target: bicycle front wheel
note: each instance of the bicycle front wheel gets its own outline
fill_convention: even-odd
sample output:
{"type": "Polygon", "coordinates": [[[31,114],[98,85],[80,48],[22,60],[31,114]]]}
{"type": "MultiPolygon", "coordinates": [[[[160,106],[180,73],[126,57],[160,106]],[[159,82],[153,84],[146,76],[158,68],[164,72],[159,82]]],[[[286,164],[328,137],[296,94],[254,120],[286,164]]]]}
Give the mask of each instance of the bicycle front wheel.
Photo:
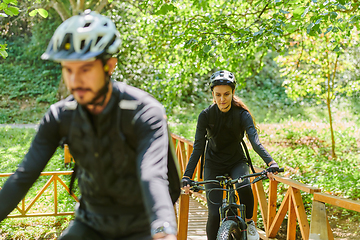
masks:
{"type": "Polygon", "coordinates": [[[227,220],[223,222],[218,231],[217,238],[215,239],[220,240],[241,240],[241,232],[236,222],[231,220],[227,220]]]}

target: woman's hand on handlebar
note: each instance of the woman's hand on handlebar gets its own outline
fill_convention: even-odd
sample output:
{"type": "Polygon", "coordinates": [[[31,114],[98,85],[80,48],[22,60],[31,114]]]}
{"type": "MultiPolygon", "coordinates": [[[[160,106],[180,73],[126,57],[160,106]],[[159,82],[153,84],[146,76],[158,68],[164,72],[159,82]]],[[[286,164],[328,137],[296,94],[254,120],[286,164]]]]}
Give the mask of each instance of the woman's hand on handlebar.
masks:
{"type": "Polygon", "coordinates": [[[274,161],[271,161],[268,168],[267,169],[267,177],[271,180],[275,180],[274,174],[275,175],[277,175],[279,170],[279,167],[277,163],[273,160],[274,161]]]}
{"type": "Polygon", "coordinates": [[[181,181],[183,189],[185,192],[185,194],[188,194],[190,192],[190,188],[193,184],[194,181],[189,178],[190,177],[184,176],[181,181]]]}

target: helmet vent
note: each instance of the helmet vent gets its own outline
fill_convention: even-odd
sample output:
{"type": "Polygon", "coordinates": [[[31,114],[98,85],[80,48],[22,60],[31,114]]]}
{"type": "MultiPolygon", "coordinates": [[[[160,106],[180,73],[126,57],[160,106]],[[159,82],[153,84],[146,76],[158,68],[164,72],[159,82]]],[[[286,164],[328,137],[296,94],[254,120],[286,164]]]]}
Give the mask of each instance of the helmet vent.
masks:
{"type": "Polygon", "coordinates": [[[102,36],[98,36],[96,41],[95,45],[99,43],[98,42],[102,39],[102,36]]]}
{"type": "Polygon", "coordinates": [[[108,26],[108,23],[105,23],[104,26],[108,26]]]}
{"type": "Polygon", "coordinates": [[[92,24],[90,23],[86,23],[84,26],[84,28],[86,28],[90,26],[92,24]]]}
{"type": "Polygon", "coordinates": [[[80,49],[82,50],[85,46],[85,40],[82,40],[81,42],[80,49]]]}

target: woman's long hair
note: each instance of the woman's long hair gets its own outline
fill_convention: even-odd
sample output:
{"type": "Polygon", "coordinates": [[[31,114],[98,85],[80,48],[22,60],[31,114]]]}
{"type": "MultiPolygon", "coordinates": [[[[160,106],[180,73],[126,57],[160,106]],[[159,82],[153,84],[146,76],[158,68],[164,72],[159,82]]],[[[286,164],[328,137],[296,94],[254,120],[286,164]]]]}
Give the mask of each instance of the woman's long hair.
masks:
{"type": "Polygon", "coordinates": [[[248,111],[252,118],[255,128],[257,131],[258,133],[259,131],[259,129],[257,125],[254,117],[251,113],[251,112],[248,107],[244,104],[238,96],[234,95],[233,94],[232,103],[233,105],[237,107],[243,108],[244,110],[248,111]]]}
{"type": "MultiPolygon", "coordinates": [[[[256,123],[254,116],[251,113],[251,112],[247,106],[243,103],[239,97],[234,94],[233,93],[232,101],[232,105],[236,106],[237,107],[243,108],[244,110],[248,111],[252,118],[255,128],[257,132],[260,132],[260,130],[257,124],[256,123]]],[[[235,87],[234,89],[232,85],[231,87],[234,92],[235,87]]],[[[215,103],[216,103],[214,98],[213,101],[215,103]]],[[[212,91],[214,90],[212,89],[211,89],[212,91]]]]}

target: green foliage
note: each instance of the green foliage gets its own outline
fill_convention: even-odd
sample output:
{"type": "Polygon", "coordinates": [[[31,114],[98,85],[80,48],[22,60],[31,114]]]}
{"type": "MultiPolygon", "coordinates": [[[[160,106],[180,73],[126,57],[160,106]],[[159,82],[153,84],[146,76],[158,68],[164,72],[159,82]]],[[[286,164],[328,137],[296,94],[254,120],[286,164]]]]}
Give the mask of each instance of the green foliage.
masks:
{"type": "Polygon", "coordinates": [[[29,15],[33,17],[34,16],[37,14],[39,14],[41,17],[46,18],[48,17],[48,13],[45,9],[41,8],[37,9],[35,9],[30,12],[29,15]]]}
{"type": "MultiPolygon", "coordinates": [[[[18,1],[16,0],[3,0],[0,4],[0,17],[6,18],[11,17],[13,17],[19,15],[19,7],[17,7],[18,1]],[[6,13],[2,13],[3,10],[6,13]]],[[[45,19],[48,15],[48,11],[42,8],[37,8],[39,9],[34,9],[29,15],[33,17],[37,13],[45,19]]],[[[8,55],[6,51],[6,48],[7,44],[3,43],[5,44],[0,43],[0,56],[1,56],[5,59],[8,55]]],[[[0,25],[2,28],[1,23],[3,23],[4,22],[0,20],[0,25]]],[[[21,5],[27,4],[23,2],[22,1],[21,5]]],[[[1,33],[4,34],[4,32],[1,33]]]]}
{"type": "Polygon", "coordinates": [[[6,53],[7,45],[8,44],[0,44],[0,55],[4,58],[6,58],[8,55],[7,51],[6,53]]]}
{"type": "Polygon", "coordinates": [[[4,11],[6,13],[0,13],[0,17],[4,17],[13,16],[19,14],[19,8],[15,6],[17,5],[17,0],[3,0],[0,4],[0,11],[4,11]]]}
{"type": "MultiPolygon", "coordinates": [[[[327,132],[326,125],[317,123],[296,122],[290,123],[289,121],[287,124],[275,125],[273,129],[261,132],[260,139],[267,148],[271,149],[270,154],[280,165],[285,167],[288,175],[294,180],[320,188],[325,192],[335,195],[356,200],[360,200],[360,184],[359,186],[360,175],[358,168],[360,163],[359,152],[359,147],[357,143],[358,131],[357,126],[348,124],[337,128],[339,129],[335,133],[336,140],[338,143],[338,148],[336,153],[338,156],[338,160],[331,160],[331,140],[327,132]]],[[[257,166],[264,166],[263,162],[254,151],[251,155],[255,160],[257,166]]]]}
{"type": "MultiPolygon", "coordinates": [[[[70,215],[66,217],[60,217],[42,218],[29,222],[28,219],[5,219],[0,226],[0,231],[1,239],[31,239],[35,238],[48,239],[56,239],[64,229],[68,226],[69,222],[72,218],[70,215]]],[[[2,161],[0,172],[5,173],[10,173],[15,171],[25,155],[36,132],[34,129],[20,129],[16,128],[2,127],[0,130],[0,153],[2,161]]],[[[53,201],[53,187],[51,183],[49,188],[38,201],[38,203],[33,206],[30,211],[42,211],[53,212],[54,206],[52,205],[53,201]]],[[[64,149],[58,148],[43,171],[66,171],[70,170],[64,166],[64,149]]],[[[63,187],[58,186],[58,209],[62,212],[68,212],[74,210],[75,201],[68,194],[63,187]]],[[[29,205],[31,201],[36,195],[37,191],[41,189],[49,179],[49,177],[43,176],[38,179],[27,194],[25,204],[29,205]]],[[[68,186],[70,181],[70,176],[59,176],[68,186]]],[[[4,184],[6,178],[0,178],[0,186],[4,184]]],[[[75,192],[79,197],[79,190],[75,188],[75,192]]],[[[18,214],[18,210],[14,210],[11,214],[18,214]]]]}
{"type": "MultiPolygon", "coordinates": [[[[5,219],[0,226],[0,231],[1,239],[32,239],[36,238],[43,239],[56,239],[67,226],[72,218],[70,215],[65,217],[59,217],[37,218],[29,222],[29,219],[5,219]]],[[[26,153],[36,132],[34,129],[20,129],[16,128],[2,127],[0,130],[0,153],[2,161],[0,169],[1,173],[10,173],[15,171],[26,153]]],[[[49,188],[44,193],[30,211],[42,211],[53,212],[54,207],[52,203],[54,202],[52,187],[52,183],[49,188]]],[[[64,149],[58,148],[43,171],[64,171],[71,170],[64,166],[64,149]]],[[[62,186],[58,186],[58,209],[62,212],[69,212],[74,210],[75,201],[69,195],[62,186]]],[[[29,205],[31,200],[36,196],[36,192],[40,190],[50,178],[43,176],[38,179],[27,194],[25,204],[29,205]]],[[[70,176],[59,176],[68,186],[70,182],[70,176]]],[[[1,187],[4,183],[6,178],[1,178],[0,183],[1,187]]],[[[73,190],[79,196],[78,187],[73,190]]],[[[18,214],[18,210],[14,210],[11,214],[18,214]]]]}
{"type": "Polygon", "coordinates": [[[9,38],[7,42],[9,47],[8,53],[9,55],[6,60],[0,60],[0,77],[3,79],[0,82],[0,88],[2,89],[0,109],[0,123],[10,123],[15,122],[20,123],[35,122],[39,121],[49,105],[57,101],[56,95],[61,72],[59,64],[48,61],[44,61],[40,59],[41,54],[44,52],[51,37],[53,30],[59,23],[59,18],[48,17],[48,19],[40,21],[33,19],[36,23],[32,28],[32,35],[27,35],[9,38]]]}
{"type": "MultiPolygon", "coordinates": [[[[5,17],[17,15],[19,13],[19,9],[16,7],[17,3],[17,0],[5,0],[0,3],[0,17],[5,17]],[[4,12],[4,13],[2,12],[3,10],[4,12]],[[12,5],[14,6],[11,6],[12,5]]],[[[5,59],[8,55],[6,51],[7,47],[7,44],[1,44],[0,42],[0,56],[1,56],[5,59]]]]}

